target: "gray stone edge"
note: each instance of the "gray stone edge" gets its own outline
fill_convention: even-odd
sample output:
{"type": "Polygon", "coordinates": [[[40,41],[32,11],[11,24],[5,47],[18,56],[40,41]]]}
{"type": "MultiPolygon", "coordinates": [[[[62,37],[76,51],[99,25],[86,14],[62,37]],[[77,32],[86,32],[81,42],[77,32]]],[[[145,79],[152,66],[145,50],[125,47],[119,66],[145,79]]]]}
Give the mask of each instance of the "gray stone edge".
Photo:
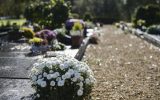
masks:
{"type": "Polygon", "coordinates": [[[138,29],[128,27],[125,23],[125,26],[123,23],[122,27],[119,28],[121,29],[125,32],[128,32],[133,34],[142,39],[147,41],[147,42],[151,43],[156,46],[159,47],[160,47],[160,40],[154,37],[148,33],[142,31],[138,29]]]}
{"type": "Polygon", "coordinates": [[[82,43],[80,48],[79,49],[79,50],[75,56],[75,59],[79,60],[80,61],[81,61],[85,53],[86,49],[89,44],[90,37],[88,37],[84,39],[82,43]]]}

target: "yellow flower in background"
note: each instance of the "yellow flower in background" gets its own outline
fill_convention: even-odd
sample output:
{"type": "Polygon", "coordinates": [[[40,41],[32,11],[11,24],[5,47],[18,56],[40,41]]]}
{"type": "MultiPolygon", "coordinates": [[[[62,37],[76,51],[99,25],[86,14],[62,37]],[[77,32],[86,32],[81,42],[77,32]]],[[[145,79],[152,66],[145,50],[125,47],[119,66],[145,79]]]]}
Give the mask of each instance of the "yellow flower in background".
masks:
{"type": "Polygon", "coordinates": [[[43,39],[35,37],[34,38],[29,40],[29,43],[40,43],[44,40],[43,39]]]}
{"type": "Polygon", "coordinates": [[[23,35],[25,38],[29,38],[30,39],[34,37],[35,36],[35,32],[33,32],[33,30],[31,28],[23,27],[20,29],[23,33],[23,35]]]}
{"type": "Polygon", "coordinates": [[[84,29],[83,28],[82,24],[80,22],[76,22],[75,24],[74,22],[74,25],[72,29],[72,30],[77,31],[84,29]]]}

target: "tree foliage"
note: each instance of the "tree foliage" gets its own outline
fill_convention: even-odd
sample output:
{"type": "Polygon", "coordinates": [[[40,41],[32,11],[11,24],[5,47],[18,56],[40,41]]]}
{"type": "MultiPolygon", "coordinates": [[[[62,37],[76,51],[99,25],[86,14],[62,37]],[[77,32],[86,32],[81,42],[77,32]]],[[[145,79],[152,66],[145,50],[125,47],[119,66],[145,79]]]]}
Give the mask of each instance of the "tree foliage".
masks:
{"type": "Polygon", "coordinates": [[[148,6],[144,6],[137,8],[137,9],[135,13],[135,15],[133,19],[134,24],[137,25],[138,23],[137,24],[138,20],[144,20],[145,21],[145,25],[148,26],[150,26],[154,24],[160,24],[160,7],[155,5],[146,5],[148,6]]]}
{"type": "Polygon", "coordinates": [[[55,0],[53,0],[49,2],[44,2],[36,3],[32,4],[26,8],[25,13],[25,17],[30,21],[33,23],[37,23],[41,25],[42,26],[46,26],[48,28],[56,28],[61,27],[62,23],[63,23],[68,19],[69,15],[69,7],[63,0],[59,1],[55,0]]]}
{"type": "MultiPolygon", "coordinates": [[[[72,3],[72,13],[76,13],[80,15],[79,17],[82,18],[86,12],[88,12],[96,18],[106,19],[111,20],[109,19],[124,20],[130,21],[131,19],[132,14],[133,14],[135,9],[139,6],[144,6],[150,4],[155,4],[159,6],[160,4],[160,0],[63,0],[66,2],[70,2],[71,5],[72,3]]],[[[11,16],[18,17],[24,13],[25,7],[26,7],[31,4],[33,4],[36,2],[38,3],[42,1],[45,2],[51,1],[49,0],[0,0],[0,16],[11,16]]],[[[54,1],[64,1],[62,0],[51,0],[54,1]]]]}
{"type": "Polygon", "coordinates": [[[23,15],[26,5],[27,7],[30,3],[34,2],[39,1],[41,0],[0,0],[0,16],[10,16],[11,17],[18,18],[22,15],[23,15]]]}
{"type": "Polygon", "coordinates": [[[60,27],[62,26],[62,22],[63,23],[68,19],[69,15],[69,7],[66,3],[58,1],[57,3],[56,1],[56,5],[52,8],[52,15],[53,13],[52,20],[53,18],[52,26],[53,24],[55,28],[60,27]]]}
{"type": "Polygon", "coordinates": [[[85,20],[83,21],[92,21],[92,15],[91,14],[86,12],[84,15],[83,19],[85,20]]]}
{"type": "Polygon", "coordinates": [[[89,12],[96,17],[98,17],[100,19],[106,19],[125,20],[130,21],[133,13],[134,13],[134,10],[139,6],[144,6],[150,4],[154,4],[159,5],[160,1],[160,0],[75,0],[73,3],[72,12],[76,13],[80,13],[78,14],[82,16],[81,17],[86,13],[84,12],[89,12]]]}

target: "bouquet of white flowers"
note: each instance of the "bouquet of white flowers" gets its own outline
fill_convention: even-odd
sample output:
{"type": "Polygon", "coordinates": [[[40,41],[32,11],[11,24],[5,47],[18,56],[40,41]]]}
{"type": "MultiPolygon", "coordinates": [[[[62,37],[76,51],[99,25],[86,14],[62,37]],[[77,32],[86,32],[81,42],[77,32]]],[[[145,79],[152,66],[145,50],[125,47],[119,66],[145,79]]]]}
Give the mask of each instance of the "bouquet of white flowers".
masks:
{"type": "Polygon", "coordinates": [[[93,78],[93,73],[89,67],[89,66],[82,62],[80,62],[77,60],[73,58],[66,56],[59,55],[59,56],[48,58],[39,59],[37,63],[35,63],[33,69],[32,67],[31,76],[30,74],[33,84],[31,85],[35,88],[36,92],[36,95],[38,100],[82,100],[88,98],[94,84],[95,80],[94,76],[93,78]]]}

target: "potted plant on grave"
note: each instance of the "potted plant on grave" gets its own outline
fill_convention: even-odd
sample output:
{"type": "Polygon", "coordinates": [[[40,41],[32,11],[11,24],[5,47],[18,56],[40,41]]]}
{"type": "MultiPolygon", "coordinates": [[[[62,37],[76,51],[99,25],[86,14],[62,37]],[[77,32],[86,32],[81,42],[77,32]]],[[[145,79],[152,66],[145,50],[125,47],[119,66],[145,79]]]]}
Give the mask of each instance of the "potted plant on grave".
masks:
{"type": "Polygon", "coordinates": [[[28,39],[31,39],[35,37],[35,32],[32,32],[34,31],[30,28],[24,27],[20,29],[22,32],[24,37],[28,39]]]}
{"type": "Polygon", "coordinates": [[[81,44],[83,39],[83,34],[82,30],[83,28],[82,24],[78,22],[75,22],[73,26],[71,31],[70,31],[72,43],[72,48],[76,48],[80,47],[81,44]]]}
{"type": "Polygon", "coordinates": [[[29,40],[29,44],[35,44],[36,46],[40,46],[43,40],[43,39],[36,37],[33,38],[29,40]]]}
{"type": "Polygon", "coordinates": [[[91,99],[90,94],[94,85],[95,81],[96,81],[93,75],[93,73],[92,71],[86,63],[80,62],[74,58],[64,55],[60,55],[60,54],[55,57],[47,58],[42,58],[37,61],[33,66],[34,66],[31,71],[31,75],[32,85],[33,87],[36,91],[35,96],[35,100],[89,100],[91,99]]]}
{"type": "Polygon", "coordinates": [[[31,49],[31,54],[35,54],[40,53],[41,49],[40,51],[41,44],[42,46],[43,39],[36,37],[33,38],[29,40],[29,43],[33,45],[31,47],[30,51],[31,49]]]}

